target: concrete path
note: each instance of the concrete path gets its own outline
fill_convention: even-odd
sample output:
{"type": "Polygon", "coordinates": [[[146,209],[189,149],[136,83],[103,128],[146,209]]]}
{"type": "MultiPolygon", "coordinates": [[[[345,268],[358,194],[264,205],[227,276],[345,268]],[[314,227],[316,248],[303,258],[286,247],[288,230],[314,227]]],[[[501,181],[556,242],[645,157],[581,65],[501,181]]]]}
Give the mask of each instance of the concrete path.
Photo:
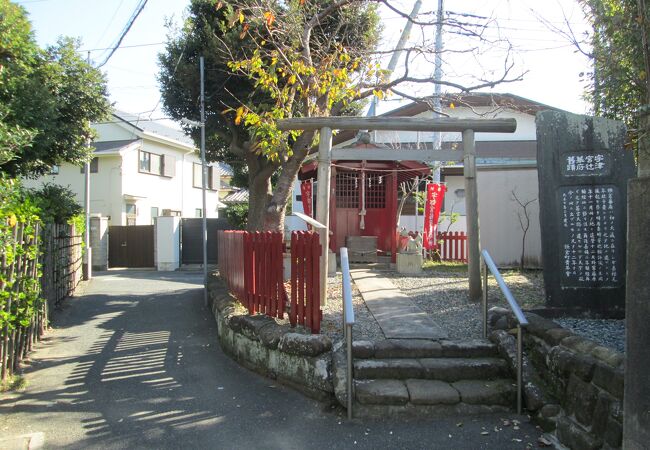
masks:
{"type": "Polygon", "coordinates": [[[352,269],[351,275],[368,308],[375,318],[387,339],[429,339],[433,340],[447,338],[447,333],[394,285],[388,278],[384,277],[378,272],[371,269],[352,269]]]}
{"type": "Polygon", "coordinates": [[[523,420],[519,430],[503,426],[502,418],[515,419],[515,414],[413,421],[346,421],[344,411],[309,399],[292,390],[242,368],[221,352],[217,341],[216,324],[202,304],[201,273],[170,273],[121,271],[97,274],[82,296],[67,301],[63,310],[55,314],[55,328],[33,354],[33,365],[26,370],[27,387],[22,393],[0,394],[0,449],[22,448],[26,442],[31,442],[31,448],[102,449],[208,449],[349,449],[478,449],[482,448],[521,449],[529,442],[535,444],[539,432],[523,420]]]}

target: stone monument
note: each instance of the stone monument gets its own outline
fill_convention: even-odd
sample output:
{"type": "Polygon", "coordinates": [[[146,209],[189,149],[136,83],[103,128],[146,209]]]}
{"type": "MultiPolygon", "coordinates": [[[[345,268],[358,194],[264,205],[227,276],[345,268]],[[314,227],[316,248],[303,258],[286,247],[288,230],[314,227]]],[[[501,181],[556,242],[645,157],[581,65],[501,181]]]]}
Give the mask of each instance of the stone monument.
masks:
{"type": "Polygon", "coordinates": [[[403,274],[420,274],[422,270],[423,259],[422,254],[422,237],[419,233],[414,237],[409,237],[409,238],[406,248],[398,253],[396,261],[397,263],[397,272],[403,274]]]}
{"type": "Polygon", "coordinates": [[[624,313],[625,292],[626,224],[627,180],[634,176],[634,161],[632,152],[624,148],[626,130],[622,122],[555,111],[545,111],[537,114],[537,153],[542,250],[547,306],[553,308],[586,311],[607,316],[622,317],[624,313]]]}

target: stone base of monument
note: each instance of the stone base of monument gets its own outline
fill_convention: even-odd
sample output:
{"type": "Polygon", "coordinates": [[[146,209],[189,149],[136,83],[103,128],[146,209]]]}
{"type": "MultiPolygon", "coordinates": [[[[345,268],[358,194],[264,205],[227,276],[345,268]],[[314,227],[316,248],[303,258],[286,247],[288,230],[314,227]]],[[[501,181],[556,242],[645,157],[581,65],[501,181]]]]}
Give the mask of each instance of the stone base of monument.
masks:
{"type": "Polygon", "coordinates": [[[398,273],[403,274],[418,274],[422,273],[423,256],[419,253],[397,253],[397,269],[398,273]]]}
{"type": "Polygon", "coordinates": [[[336,275],[337,267],[337,263],[336,254],[330,250],[328,250],[328,276],[334,276],[336,275]]]}

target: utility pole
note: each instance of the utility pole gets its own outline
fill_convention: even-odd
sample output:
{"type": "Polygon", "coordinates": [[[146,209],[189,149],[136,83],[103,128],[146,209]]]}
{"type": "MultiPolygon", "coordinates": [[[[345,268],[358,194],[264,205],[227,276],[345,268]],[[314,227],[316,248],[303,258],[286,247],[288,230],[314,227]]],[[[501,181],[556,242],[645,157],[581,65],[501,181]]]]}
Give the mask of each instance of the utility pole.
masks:
{"type": "MultiPolygon", "coordinates": [[[[398,42],[392,55],[387,69],[390,76],[395,69],[410,35],[411,30],[413,25],[412,21],[418,15],[422,2],[421,0],[416,0],[416,1],[398,42]]],[[[375,95],[372,98],[370,107],[366,116],[377,116],[377,107],[379,100],[375,95]]]]}
{"type": "MultiPolygon", "coordinates": [[[[434,110],[433,117],[436,118],[441,110],[441,86],[440,82],[442,78],[442,59],[441,55],[443,48],[443,41],[442,36],[443,28],[444,0],[438,0],[438,6],[436,24],[435,57],[434,84],[435,82],[433,104],[434,110]]],[[[442,145],[442,134],[439,132],[434,132],[432,136],[432,145],[434,150],[440,150],[442,145]]],[[[440,181],[441,176],[440,163],[437,162],[432,165],[432,172],[434,181],[440,181]]]]}
{"type": "Polygon", "coordinates": [[[208,280],[207,257],[207,206],[206,195],[207,173],[207,169],[205,151],[205,99],[204,76],[204,57],[200,56],[200,106],[201,110],[200,114],[201,132],[200,154],[202,167],[202,206],[203,210],[202,217],[202,238],[203,260],[204,295],[204,305],[208,306],[208,297],[207,288],[208,280]]]}
{"type": "MultiPolygon", "coordinates": [[[[92,249],[90,243],[90,161],[86,160],[85,164],[84,179],[84,198],[85,220],[84,242],[85,246],[84,261],[83,279],[87,281],[92,278],[92,249]]],[[[87,63],[90,67],[90,51],[87,52],[87,63]]],[[[90,138],[88,138],[86,146],[90,152],[90,138]]]]}

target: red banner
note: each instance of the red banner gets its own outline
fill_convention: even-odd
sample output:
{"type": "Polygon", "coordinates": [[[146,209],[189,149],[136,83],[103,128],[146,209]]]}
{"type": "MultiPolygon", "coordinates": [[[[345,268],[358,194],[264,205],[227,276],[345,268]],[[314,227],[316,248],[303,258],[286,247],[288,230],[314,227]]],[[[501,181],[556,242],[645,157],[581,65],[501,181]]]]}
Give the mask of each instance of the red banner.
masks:
{"type": "Polygon", "coordinates": [[[300,185],[302,202],[304,214],[310,217],[313,217],[312,204],[312,195],[313,187],[312,180],[303,181],[300,185]]]}
{"type": "Polygon", "coordinates": [[[423,247],[428,250],[432,250],[436,249],[438,245],[436,235],[437,237],[438,222],[440,213],[443,203],[446,186],[440,183],[429,183],[427,186],[427,197],[425,207],[425,217],[423,239],[423,247]]]}

